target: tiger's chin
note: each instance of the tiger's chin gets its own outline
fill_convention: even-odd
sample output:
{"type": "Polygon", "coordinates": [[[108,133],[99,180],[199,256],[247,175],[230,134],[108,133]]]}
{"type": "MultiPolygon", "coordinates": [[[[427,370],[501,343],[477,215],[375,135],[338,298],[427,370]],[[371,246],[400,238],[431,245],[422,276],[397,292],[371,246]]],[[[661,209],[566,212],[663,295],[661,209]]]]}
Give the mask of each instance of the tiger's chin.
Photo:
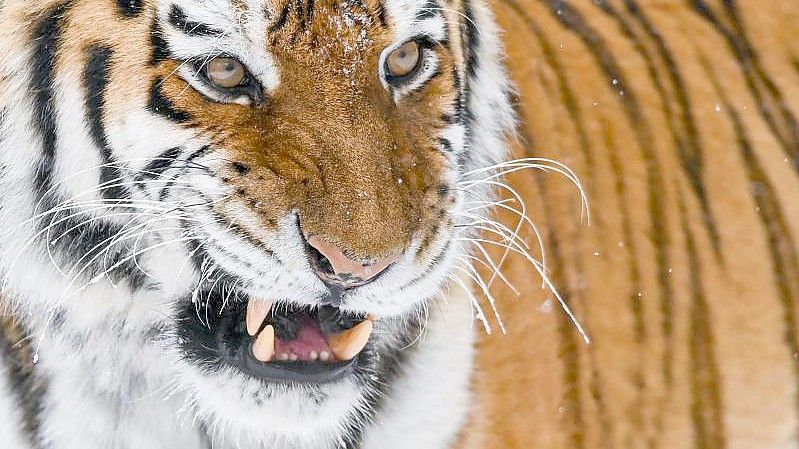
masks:
{"type": "Polygon", "coordinates": [[[358,421],[356,408],[366,399],[354,378],[344,378],[334,383],[314,384],[309,383],[299,384],[264,382],[230,366],[224,366],[211,373],[206,371],[189,368],[183,377],[192,385],[195,401],[193,412],[209,425],[218,425],[228,438],[242,434],[247,442],[266,442],[280,440],[296,441],[329,440],[343,434],[358,421]]]}

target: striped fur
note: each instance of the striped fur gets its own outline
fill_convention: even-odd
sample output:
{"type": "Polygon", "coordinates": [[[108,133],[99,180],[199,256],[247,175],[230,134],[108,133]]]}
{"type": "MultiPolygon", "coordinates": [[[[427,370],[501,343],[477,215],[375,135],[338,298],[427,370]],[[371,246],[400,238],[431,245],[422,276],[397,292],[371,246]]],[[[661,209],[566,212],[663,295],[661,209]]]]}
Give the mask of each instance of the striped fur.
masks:
{"type": "Polygon", "coordinates": [[[799,321],[799,65],[799,3],[776,1],[684,1],[604,0],[596,1],[498,0],[492,5],[504,30],[510,68],[519,88],[519,109],[524,123],[514,157],[546,157],[565,162],[581,174],[592,202],[591,226],[582,222],[571,185],[549,175],[511,174],[509,183],[528,200],[528,210],[545,233],[553,277],[593,338],[587,347],[547,294],[538,293],[539,282],[517,257],[503,267],[524,298],[520,300],[506,290],[496,294],[509,335],[482,338],[476,379],[477,404],[460,448],[591,449],[632,448],[667,449],[770,449],[799,447],[799,321]]]}
{"type": "MultiPolygon", "coordinates": [[[[38,229],[30,218],[89,188],[106,204],[140,199],[187,206],[179,188],[192,168],[212,166],[215,177],[230,185],[240,204],[279,203],[257,179],[263,167],[286,167],[247,152],[273,137],[255,132],[246,112],[203,102],[200,91],[187,89],[175,55],[236,26],[268,45],[247,54],[270,93],[280,99],[280,49],[316,47],[304,38],[313,27],[322,1],[269,4],[255,0],[87,0],[2,3],[0,118],[1,175],[0,222],[10,232],[0,246],[10,312],[2,320],[4,356],[0,385],[3,443],[13,448],[159,447],[438,448],[794,448],[799,446],[799,325],[796,320],[799,297],[799,81],[799,9],[790,2],[598,0],[499,0],[491,5],[502,28],[522,126],[511,156],[560,160],[580,173],[592,202],[592,225],[586,227],[572,186],[558,177],[522,170],[507,177],[543,233],[551,278],[592,339],[588,346],[551,294],[542,294],[528,262],[511,254],[502,267],[522,300],[486,269],[507,334],[481,337],[471,392],[466,387],[472,368],[469,296],[452,284],[447,303],[431,309],[422,340],[416,342],[415,315],[441,286],[431,281],[404,295],[420,302],[403,304],[386,283],[360,297],[371,309],[391,315],[376,348],[384,360],[355,384],[310,395],[283,392],[186,357],[176,323],[187,318],[186,296],[202,282],[235,286],[249,276],[290,293],[279,274],[305,283],[304,267],[284,250],[297,243],[278,231],[286,227],[277,205],[261,221],[223,222],[235,208],[216,210],[214,224],[226,223],[241,239],[229,242],[220,232],[207,234],[211,249],[178,245],[132,263],[127,257],[138,245],[117,245],[69,286],[54,267],[75,264],[74,254],[95,256],[104,242],[126,232],[127,220],[103,215],[87,226],[73,218],[82,205],[67,204],[49,236],[23,244],[38,229]],[[230,164],[213,165],[213,156],[224,150],[230,164]],[[215,276],[208,270],[209,259],[225,261],[215,276]]],[[[416,138],[441,154],[415,172],[456,182],[505,158],[502,134],[513,124],[496,28],[488,11],[479,1],[407,2],[363,2],[375,24],[402,34],[413,21],[436,23],[448,34],[443,61],[455,69],[433,75],[443,110],[428,120],[447,131],[416,138]]],[[[438,234],[448,228],[413,208],[426,197],[409,193],[384,210],[385,226],[337,236],[364,252],[379,251],[408,237],[396,210],[407,206],[438,234]]],[[[311,115],[319,139],[330,134],[381,142],[384,127],[343,128],[325,115],[311,115]]],[[[422,257],[437,274],[474,275],[450,258],[422,257]]],[[[312,80],[337,103],[337,77],[317,75],[312,80]]],[[[310,104],[314,89],[299,83],[293,95],[310,104]]],[[[144,236],[155,245],[178,219],[144,236]]],[[[519,217],[503,208],[498,215],[512,231],[519,217]]],[[[316,217],[314,227],[337,222],[335,210],[316,217]]],[[[345,184],[363,180],[371,158],[364,157],[363,171],[341,181],[345,184]]],[[[497,327],[487,303],[477,316],[497,327]]],[[[436,248],[442,243],[430,236],[419,247],[436,248]]],[[[306,283],[299,303],[316,291],[306,283]]],[[[369,117],[368,103],[351,106],[369,117]]],[[[363,216],[379,216],[363,202],[363,216]]],[[[368,187],[391,192],[386,182],[368,187]]]]}
{"type": "Polygon", "coordinates": [[[472,172],[499,162],[507,153],[505,137],[515,123],[494,20],[483,5],[474,1],[386,0],[11,0],[0,3],[0,270],[2,276],[0,416],[3,449],[170,448],[440,448],[450,445],[467,416],[473,347],[471,291],[459,289],[471,275],[470,242],[488,206],[472,213],[468,203],[491,201],[490,184],[469,182],[472,172]],[[220,347],[222,315],[236,318],[253,296],[299,305],[333,304],[346,311],[381,319],[351,374],[338,382],[301,385],[267,381],[247,374],[220,347]],[[369,285],[337,292],[324,284],[309,265],[305,238],[320,235],[363,262],[401,253],[399,260],[369,285]],[[215,56],[235,57],[249,69],[248,85],[226,92],[212,86],[202,69],[215,56]],[[390,83],[384,58],[411,39],[423,48],[418,74],[403,84],[390,83]]]}

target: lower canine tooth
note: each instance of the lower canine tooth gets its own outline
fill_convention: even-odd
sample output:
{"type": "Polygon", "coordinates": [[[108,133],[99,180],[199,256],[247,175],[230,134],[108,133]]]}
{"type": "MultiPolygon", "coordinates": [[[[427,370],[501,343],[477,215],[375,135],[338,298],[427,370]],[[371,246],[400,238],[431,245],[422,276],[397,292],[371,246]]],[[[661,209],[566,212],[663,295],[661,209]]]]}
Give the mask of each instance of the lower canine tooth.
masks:
{"type": "Polygon", "coordinates": [[[263,323],[272,307],[273,303],[269,301],[252,299],[248,302],[246,314],[246,323],[247,331],[250,336],[255,336],[263,323]]]}
{"type": "Polygon", "coordinates": [[[275,347],[275,331],[273,326],[268,325],[260,334],[253,346],[252,351],[255,358],[263,362],[268,362],[273,358],[275,347]]]}
{"type": "Polygon", "coordinates": [[[351,329],[329,337],[328,343],[337,359],[343,361],[347,361],[352,359],[360,353],[364,349],[373,330],[373,324],[371,320],[365,320],[351,329]]]}

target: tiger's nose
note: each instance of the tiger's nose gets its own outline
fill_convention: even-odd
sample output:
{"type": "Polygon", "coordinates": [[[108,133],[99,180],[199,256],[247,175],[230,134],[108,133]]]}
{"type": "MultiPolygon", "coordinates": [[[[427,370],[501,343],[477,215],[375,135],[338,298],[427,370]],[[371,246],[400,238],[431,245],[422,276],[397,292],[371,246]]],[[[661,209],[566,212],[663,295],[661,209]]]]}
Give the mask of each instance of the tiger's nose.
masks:
{"type": "Polygon", "coordinates": [[[313,236],[307,239],[307,246],[308,254],[312,267],[320,279],[327,284],[342,288],[353,288],[368,284],[388,268],[399,260],[400,255],[396,254],[391,256],[368,261],[356,260],[348,256],[336,245],[328,242],[316,236],[313,236]]]}

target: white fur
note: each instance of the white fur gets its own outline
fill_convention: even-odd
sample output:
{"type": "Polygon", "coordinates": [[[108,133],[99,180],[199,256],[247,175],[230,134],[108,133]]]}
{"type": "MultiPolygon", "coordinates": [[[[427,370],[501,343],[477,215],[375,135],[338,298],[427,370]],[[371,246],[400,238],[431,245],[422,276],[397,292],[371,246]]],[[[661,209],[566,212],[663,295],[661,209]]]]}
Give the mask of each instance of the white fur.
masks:
{"type": "MultiPolygon", "coordinates": [[[[216,179],[200,172],[184,177],[169,204],[187,205],[199,190],[235,213],[239,224],[255,232],[286,263],[280,268],[265,254],[216,225],[204,211],[191,215],[192,230],[208,241],[212,259],[197,273],[191,266],[177,226],[183,216],[155,208],[151,219],[128,242],[143,253],[136,259],[150,276],[151,288],[136,293],[101,276],[88,279],[76,268],[59,265],[58,257],[36,241],[32,179],[40,145],[26,84],[30,49],[22,23],[19,30],[0,30],[0,54],[11,55],[0,61],[0,77],[3,81],[2,105],[9,107],[5,128],[0,130],[0,164],[10,168],[0,180],[0,229],[4,230],[0,255],[5,294],[15,299],[15,311],[28,319],[38,359],[37,370],[50,379],[41,417],[42,440],[59,449],[114,448],[126,449],[203,448],[206,433],[213,448],[325,449],[339,447],[343,424],[353,410],[364,405],[365,394],[348,381],[324,389],[329,399],[316,406],[301,389],[274,389],[272,398],[259,405],[252,399],[265,389],[261,382],[234,372],[207,375],[181,357],[172,332],[174,298],[185,296],[200,277],[212,278],[220,266],[250,282],[247,293],[300,302],[320,295],[324,288],[306,263],[293,216],[286,216],[275,233],[255,229],[256,221],[227,197],[226,188],[216,179]],[[251,263],[258,271],[214,250],[214,244],[251,263]],[[156,324],[165,325],[166,333],[155,340],[145,333],[156,324]],[[51,328],[56,309],[64,315],[61,329],[51,328]]],[[[444,449],[454,438],[468,411],[473,335],[470,295],[460,291],[440,297],[441,285],[462,252],[451,251],[434,274],[405,292],[398,288],[417,276],[417,262],[407,255],[378,281],[362,289],[352,300],[352,309],[392,318],[417,311],[422,302],[433,301],[430,317],[373,423],[366,423],[363,449],[444,449]]],[[[475,122],[470,136],[462,126],[450,126],[445,132],[459,153],[470,138],[475,168],[490,165],[505,157],[504,136],[513,123],[496,27],[484,6],[475,5],[482,43],[479,68],[471,99],[475,122]]],[[[239,56],[269,90],[279,89],[280,73],[263,45],[265,24],[261,16],[241,17],[228,0],[158,0],[162,17],[172,2],[179,3],[191,18],[212,24],[225,33],[221,37],[192,39],[170,33],[176,53],[195,56],[223,51],[239,56]]],[[[57,181],[69,195],[89,192],[84,199],[96,198],[97,153],[81,123],[85,118],[71,110],[83,102],[78,76],[59,77],[59,137],[57,181]]],[[[128,111],[108,123],[109,143],[120,160],[136,171],[169,146],[184,146],[191,152],[210,142],[207,137],[179,128],[130,105],[128,111]]],[[[386,4],[389,20],[397,29],[395,46],[420,32],[441,40],[444,29],[437,18],[411,25],[422,0],[388,0],[386,4]]],[[[0,378],[0,432],[3,449],[26,447],[15,429],[18,418],[4,378],[0,378]]],[[[211,167],[221,163],[220,152],[196,160],[211,167]]],[[[135,194],[136,200],[146,205],[157,185],[135,194]]],[[[263,0],[246,0],[254,12],[264,10],[263,0]]],[[[443,249],[443,238],[432,246],[443,249]]]]}
{"type": "Polygon", "coordinates": [[[16,398],[10,389],[7,381],[8,375],[6,367],[0,366],[0,418],[0,436],[0,441],[4,449],[26,449],[29,443],[21,431],[22,425],[22,417],[20,413],[16,402],[16,398]]]}

